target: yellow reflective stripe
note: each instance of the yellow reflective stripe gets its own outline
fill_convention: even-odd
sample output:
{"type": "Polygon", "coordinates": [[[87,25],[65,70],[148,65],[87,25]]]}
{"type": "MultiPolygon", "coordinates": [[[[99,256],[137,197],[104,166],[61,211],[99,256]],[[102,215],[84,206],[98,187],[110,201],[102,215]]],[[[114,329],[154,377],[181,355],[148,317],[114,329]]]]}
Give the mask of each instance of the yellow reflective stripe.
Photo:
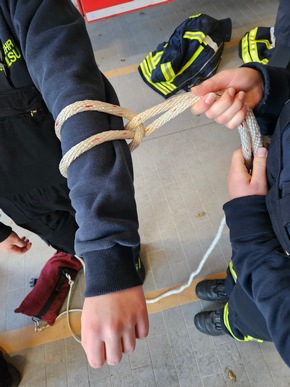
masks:
{"type": "Polygon", "coordinates": [[[229,320],[229,316],[228,303],[226,303],[225,307],[224,305],[223,320],[225,325],[227,329],[230,333],[231,335],[236,341],[241,342],[256,341],[262,343],[263,341],[262,339],[258,339],[254,338],[251,336],[244,336],[244,339],[238,339],[233,333],[230,326],[229,320]]]}
{"type": "Polygon", "coordinates": [[[249,32],[249,46],[250,54],[252,58],[252,61],[259,62],[263,64],[267,64],[269,59],[265,58],[261,60],[259,57],[258,47],[258,43],[262,43],[266,45],[267,49],[271,49],[271,45],[269,41],[265,39],[263,39],[257,40],[256,37],[257,28],[255,28],[255,30],[249,32]]]}
{"type": "Polygon", "coordinates": [[[258,47],[257,43],[265,43],[267,47],[267,40],[256,40],[256,42],[249,42],[250,44],[250,51],[253,63],[254,62],[259,62],[263,64],[266,64],[270,61],[266,58],[261,59],[259,56],[258,47]]]}
{"type": "Polygon", "coordinates": [[[154,88],[158,89],[163,95],[166,95],[170,93],[176,89],[176,86],[170,83],[161,82],[155,83],[151,81],[151,77],[152,71],[149,70],[151,69],[145,58],[145,60],[140,64],[140,68],[144,77],[148,83],[154,86],[154,88]]]}
{"type": "Polygon", "coordinates": [[[196,14],[189,17],[190,18],[196,18],[202,15],[201,14],[201,13],[197,14],[196,14]]]}
{"type": "Polygon", "coordinates": [[[260,43],[265,44],[266,48],[271,50],[272,46],[268,39],[256,39],[257,35],[258,27],[256,27],[248,32],[242,39],[241,44],[241,53],[242,59],[244,63],[253,62],[259,62],[263,64],[267,64],[268,63],[268,59],[267,58],[261,59],[259,58],[258,45],[256,44],[260,43]]]}
{"type": "Polygon", "coordinates": [[[267,49],[271,49],[272,47],[272,45],[269,40],[265,39],[256,39],[257,34],[258,30],[258,27],[256,27],[256,28],[250,31],[249,32],[249,36],[251,41],[254,41],[264,43],[266,45],[267,49]]]}
{"type": "Polygon", "coordinates": [[[153,71],[156,67],[154,62],[155,58],[155,56],[154,58],[151,51],[148,56],[147,56],[143,62],[145,62],[146,60],[147,67],[150,71],[152,74],[152,69],[153,71]]]}
{"type": "Polygon", "coordinates": [[[198,40],[200,44],[203,43],[204,40],[206,35],[201,31],[195,31],[197,32],[190,31],[186,31],[183,36],[183,38],[186,38],[192,40],[198,40]]]}
{"type": "Polygon", "coordinates": [[[246,34],[242,39],[241,42],[241,54],[243,62],[246,63],[251,62],[252,60],[249,53],[248,48],[248,38],[246,34]]]}
{"type": "Polygon", "coordinates": [[[172,67],[171,61],[166,63],[162,63],[160,67],[160,69],[163,75],[165,80],[168,81],[172,80],[175,76],[175,73],[172,67]]]}
{"type": "Polygon", "coordinates": [[[235,271],[233,266],[233,262],[231,260],[229,264],[229,269],[235,283],[237,282],[237,275],[235,271]]]}
{"type": "Polygon", "coordinates": [[[252,59],[252,61],[259,62],[260,62],[259,55],[258,57],[257,44],[256,36],[258,28],[257,26],[256,28],[250,31],[249,32],[249,52],[252,59]]]}
{"type": "Polygon", "coordinates": [[[254,341],[262,343],[264,341],[261,339],[257,339],[251,336],[245,336],[244,339],[245,342],[252,341],[254,341]]]}
{"type": "Polygon", "coordinates": [[[200,54],[203,51],[204,47],[202,46],[200,46],[196,51],[189,61],[182,67],[176,76],[177,76],[183,73],[186,69],[192,65],[192,64],[200,54]]]}
{"type": "Polygon", "coordinates": [[[228,307],[228,303],[226,303],[224,307],[223,318],[224,323],[227,329],[230,333],[234,339],[240,342],[244,341],[242,340],[241,340],[237,338],[236,338],[231,329],[229,321],[229,314],[228,307]]]}
{"type": "Polygon", "coordinates": [[[195,31],[197,32],[190,31],[186,31],[183,36],[183,38],[189,39],[191,40],[195,40],[199,41],[200,44],[209,45],[215,51],[217,51],[218,47],[218,46],[212,39],[209,35],[205,35],[202,31],[195,31]]]}
{"type": "Polygon", "coordinates": [[[161,86],[162,87],[163,87],[169,91],[165,94],[169,94],[167,93],[171,92],[177,88],[176,86],[169,82],[156,82],[158,83],[153,83],[153,85],[157,85],[156,84],[161,86]]]}
{"type": "Polygon", "coordinates": [[[163,54],[163,51],[162,51],[158,53],[153,57],[151,54],[152,59],[152,63],[154,63],[154,69],[155,69],[157,65],[158,65],[163,54]]]}
{"type": "Polygon", "coordinates": [[[147,61],[148,67],[149,68],[151,69],[151,73],[156,68],[160,61],[161,56],[162,56],[164,51],[160,51],[153,56],[153,53],[151,52],[147,55],[143,62],[146,61],[147,61]]]}

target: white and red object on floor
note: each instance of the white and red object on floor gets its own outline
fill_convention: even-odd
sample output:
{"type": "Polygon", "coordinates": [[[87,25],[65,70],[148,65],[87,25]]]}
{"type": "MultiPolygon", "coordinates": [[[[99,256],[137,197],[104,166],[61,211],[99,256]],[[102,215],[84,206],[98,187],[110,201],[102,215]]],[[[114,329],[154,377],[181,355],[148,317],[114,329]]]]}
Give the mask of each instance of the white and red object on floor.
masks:
{"type": "Polygon", "coordinates": [[[104,19],[126,13],[153,6],[172,1],[174,0],[101,0],[103,1],[95,0],[76,0],[78,8],[81,13],[85,18],[87,22],[92,22],[98,20],[104,19]]]}

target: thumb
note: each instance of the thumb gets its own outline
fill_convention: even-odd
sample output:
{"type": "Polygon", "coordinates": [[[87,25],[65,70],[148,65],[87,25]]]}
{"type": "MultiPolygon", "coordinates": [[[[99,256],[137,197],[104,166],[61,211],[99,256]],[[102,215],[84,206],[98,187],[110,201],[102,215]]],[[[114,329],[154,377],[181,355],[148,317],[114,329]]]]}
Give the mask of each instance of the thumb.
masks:
{"type": "Polygon", "coordinates": [[[266,148],[262,147],[259,147],[254,157],[253,164],[253,169],[252,173],[251,184],[252,184],[259,188],[260,194],[265,194],[267,191],[266,167],[267,153],[268,153],[266,148]]]}

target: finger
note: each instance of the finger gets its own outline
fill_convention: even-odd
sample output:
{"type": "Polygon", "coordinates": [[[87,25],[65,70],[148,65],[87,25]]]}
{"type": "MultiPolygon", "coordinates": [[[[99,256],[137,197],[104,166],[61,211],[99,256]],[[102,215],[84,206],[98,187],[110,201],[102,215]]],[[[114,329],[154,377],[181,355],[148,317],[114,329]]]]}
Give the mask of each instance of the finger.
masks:
{"type": "Polygon", "coordinates": [[[237,128],[245,121],[248,110],[248,106],[244,105],[241,110],[238,111],[226,125],[227,127],[231,129],[235,129],[237,128]]]}
{"type": "Polygon", "coordinates": [[[248,188],[251,180],[251,176],[248,171],[245,165],[245,161],[243,156],[242,149],[238,147],[233,153],[227,179],[228,186],[228,190],[230,199],[234,199],[238,197],[244,196],[248,196],[248,188]]]}
{"type": "Polygon", "coordinates": [[[244,172],[247,172],[246,165],[245,167],[245,162],[242,151],[242,147],[238,148],[233,152],[230,167],[230,172],[234,174],[232,175],[237,175],[244,174],[244,172]]]}
{"type": "Polygon", "coordinates": [[[247,111],[247,107],[245,104],[245,93],[243,92],[239,92],[238,94],[234,95],[234,96],[231,100],[227,95],[226,97],[228,101],[228,107],[224,106],[224,112],[219,114],[220,115],[216,118],[216,122],[223,124],[233,129],[235,128],[242,123],[245,118],[247,111]]]}
{"type": "Polygon", "coordinates": [[[236,92],[235,94],[235,89],[231,88],[230,88],[226,90],[225,90],[223,94],[219,97],[206,113],[206,116],[211,119],[215,119],[222,116],[226,111],[232,107],[233,101],[234,103],[236,92]]]}
{"type": "Polygon", "coordinates": [[[217,94],[213,93],[209,93],[204,96],[192,106],[191,110],[194,115],[199,115],[206,112],[208,110],[209,110],[213,103],[217,100],[218,96],[217,94]]]}
{"type": "Polygon", "coordinates": [[[265,194],[267,191],[266,167],[267,151],[267,149],[263,147],[259,148],[258,148],[253,161],[253,168],[251,181],[251,185],[255,186],[257,190],[257,194],[265,194]]]}
{"type": "Polygon", "coordinates": [[[138,321],[136,325],[135,332],[136,330],[136,338],[141,339],[143,339],[147,337],[149,332],[149,326],[148,315],[146,312],[138,321]]]}
{"type": "Polygon", "coordinates": [[[21,248],[26,246],[27,242],[25,242],[25,240],[17,238],[17,239],[13,241],[13,243],[14,245],[19,247],[21,248]]]}
{"type": "Polygon", "coordinates": [[[132,353],[135,349],[136,343],[135,326],[134,328],[129,330],[123,334],[122,343],[123,353],[128,354],[132,353]]]}
{"type": "Polygon", "coordinates": [[[105,346],[104,342],[102,342],[98,340],[91,340],[90,342],[86,342],[83,338],[84,335],[82,333],[82,343],[81,343],[86,353],[87,357],[89,363],[92,368],[101,368],[104,364],[106,360],[105,346]]]}
{"type": "Polygon", "coordinates": [[[23,250],[21,251],[26,252],[31,248],[32,244],[30,241],[29,243],[26,243],[28,244],[21,249],[23,250]]]}
{"type": "Polygon", "coordinates": [[[122,357],[123,348],[122,347],[122,342],[121,338],[117,335],[113,335],[113,336],[106,340],[105,345],[106,360],[109,365],[116,365],[121,361],[122,357]]]}
{"type": "Polygon", "coordinates": [[[243,183],[247,183],[250,181],[251,177],[249,174],[245,165],[245,162],[241,148],[237,148],[233,153],[229,170],[228,177],[228,187],[230,187],[238,183],[240,184],[243,183]]]}

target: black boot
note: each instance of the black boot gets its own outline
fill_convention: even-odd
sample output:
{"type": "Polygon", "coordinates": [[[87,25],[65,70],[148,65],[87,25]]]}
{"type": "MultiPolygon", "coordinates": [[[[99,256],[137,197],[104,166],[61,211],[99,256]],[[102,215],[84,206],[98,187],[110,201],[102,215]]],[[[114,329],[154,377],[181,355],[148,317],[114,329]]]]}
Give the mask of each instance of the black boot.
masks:
{"type": "Polygon", "coordinates": [[[195,289],[196,294],[200,299],[208,301],[227,301],[227,296],[225,292],[225,280],[223,279],[215,279],[211,280],[206,280],[199,282],[196,286],[196,291],[195,289]]]}
{"type": "Polygon", "coordinates": [[[3,353],[4,352],[0,351],[0,387],[17,387],[20,383],[21,379],[21,375],[19,371],[11,364],[7,362],[4,358],[3,353]]]}
{"type": "Polygon", "coordinates": [[[225,335],[226,331],[222,329],[222,321],[223,309],[217,311],[201,312],[199,313],[194,316],[194,323],[196,328],[201,332],[208,335],[213,336],[218,336],[225,335]]]}

